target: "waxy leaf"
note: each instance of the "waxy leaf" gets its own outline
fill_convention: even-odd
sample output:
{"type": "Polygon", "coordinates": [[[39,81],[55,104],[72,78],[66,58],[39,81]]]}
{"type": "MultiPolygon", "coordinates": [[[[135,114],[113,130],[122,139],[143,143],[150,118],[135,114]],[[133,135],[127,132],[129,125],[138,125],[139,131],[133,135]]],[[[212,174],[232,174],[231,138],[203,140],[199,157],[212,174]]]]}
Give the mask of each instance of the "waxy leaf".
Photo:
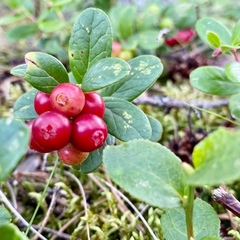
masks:
{"type": "Polygon", "coordinates": [[[26,124],[18,120],[16,120],[8,118],[9,119],[1,119],[0,122],[0,143],[1,141],[0,150],[0,181],[4,181],[12,172],[16,167],[23,156],[26,152],[28,147],[29,137],[29,130],[26,124]]]}
{"type": "Polygon", "coordinates": [[[14,117],[17,119],[28,120],[35,119],[38,115],[35,110],[34,107],[34,99],[36,95],[37,91],[36,89],[31,89],[31,90],[25,93],[19,98],[17,100],[14,105],[14,117]]]}
{"type": "Polygon", "coordinates": [[[164,208],[181,207],[181,199],[184,194],[184,186],[182,181],[183,173],[181,166],[181,161],[169,150],[165,147],[157,143],[154,143],[147,140],[135,140],[116,146],[108,146],[104,149],[103,158],[104,165],[112,180],[122,188],[138,199],[144,201],[153,206],[164,208]]]}
{"type": "Polygon", "coordinates": [[[79,171],[84,174],[90,173],[94,171],[102,164],[103,158],[103,156],[102,158],[104,148],[108,145],[114,145],[115,141],[115,138],[109,134],[108,135],[108,136],[105,143],[104,144],[101,148],[94,151],[90,153],[87,159],[79,166],[72,167],[74,168],[74,169],[79,171]]]}
{"type": "Polygon", "coordinates": [[[240,121],[240,93],[236,94],[235,94],[231,96],[230,95],[229,102],[229,108],[232,116],[236,119],[240,121]]]}
{"type": "Polygon", "coordinates": [[[237,46],[240,44],[240,20],[239,20],[234,27],[232,31],[232,37],[231,42],[232,40],[232,45],[237,46]]]}
{"type": "Polygon", "coordinates": [[[22,77],[24,77],[26,70],[27,66],[26,64],[23,64],[19,65],[11,69],[10,73],[15,76],[22,77]]]}
{"type": "Polygon", "coordinates": [[[235,83],[229,80],[225,72],[225,70],[219,67],[211,66],[204,66],[196,69],[191,72],[190,77],[190,82],[193,87],[203,92],[210,94],[223,96],[235,94],[239,92],[240,90],[240,85],[239,83],[235,83]]]}
{"type": "Polygon", "coordinates": [[[11,223],[12,224],[8,224],[0,225],[0,235],[5,237],[3,238],[7,240],[11,240],[9,239],[13,240],[29,240],[29,238],[27,238],[25,234],[21,232],[17,226],[11,223]]]}
{"type": "Polygon", "coordinates": [[[232,63],[228,63],[225,67],[226,74],[228,78],[229,79],[233,82],[235,82],[240,83],[240,63],[238,62],[230,62],[232,63]]]}
{"type": "Polygon", "coordinates": [[[6,224],[11,222],[12,217],[8,210],[2,206],[0,204],[0,225],[6,224]]]}
{"type": "Polygon", "coordinates": [[[131,103],[125,100],[119,98],[109,97],[104,97],[104,101],[106,106],[106,112],[105,110],[104,120],[106,123],[110,134],[123,141],[129,141],[135,139],[150,139],[152,135],[152,129],[148,119],[146,115],[138,107],[131,103]]]}
{"type": "Polygon", "coordinates": [[[147,115],[145,116],[147,116],[151,126],[152,130],[152,136],[150,138],[151,141],[155,142],[161,139],[162,134],[163,130],[161,123],[156,119],[154,117],[147,115]]]}
{"type": "Polygon", "coordinates": [[[101,96],[109,96],[118,97],[125,100],[132,101],[151,86],[152,86],[161,74],[163,70],[163,66],[159,58],[153,56],[147,55],[143,55],[133,59],[128,62],[131,68],[130,72],[128,76],[117,83],[101,91],[101,96]]]}
{"type": "Polygon", "coordinates": [[[209,31],[208,33],[207,31],[207,39],[209,44],[214,48],[218,48],[221,44],[219,36],[213,32],[209,31]]]}
{"type": "Polygon", "coordinates": [[[187,183],[195,186],[210,185],[218,185],[223,183],[227,184],[239,179],[240,175],[239,167],[240,165],[240,150],[239,146],[240,138],[240,131],[228,130],[224,128],[219,128],[219,129],[210,134],[199,143],[195,147],[193,153],[193,162],[196,169],[194,173],[186,178],[187,183]]]}
{"type": "Polygon", "coordinates": [[[30,52],[25,55],[25,59],[27,66],[27,68],[24,76],[29,83],[34,87],[39,90],[48,93],[50,93],[54,87],[61,83],[65,82],[69,82],[68,74],[64,66],[59,60],[52,56],[48,54],[41,52],[30,52]]]}
{"type": "Polygon", "coordinates": [[[105,58],[100,60],[89,69],[84,76],[83,80],[82,81],[82,87],[83,91],[88,92],[97,90],[106,87],[115,83],[119,81],[128,75],[130,71],[130,67],[127,62],[118,58],[105,58]]]}
{"type": "Polygon", "coordinates": [[[215,20],[210,18],[201,18],[203,19],[199,19],[196,23],[196,30],[201,39],[206,43],[213,47],[212,43],[210,42],[209,41],[208,37],[207,37],[209,32],[211,32],[215,34],[220,40],[221,41],[221,45],[231,45],[231,34],[227,28],[223,25],[215,20]]]}
{"type": "MultiPolygon", "coordinates": [[[[215,237],[219,236],[220,222],[218,217],[214,209],[207,203],[198,198],[194,200],[193,217],[193,226],[194,240],[201,240],[208,236],[215,236],[215,237]]],[[[181,206],[181,208],[166,209],[164,213],[161,218],[161,223],[164,239],[171,240],[187,240],[186,219],[184,210],[181,206]]],[[[212,238],[205,238],[210,240],[212,238]]]]}
{"type": "Polygon", "coordinates": [[[83,78],[89,67],[93,65],[102,59],[111,56],[112,44],[112,34],[111,25],[108,17],[102,10],[93,8],[88,8],[82,12],[75,22],[73,26],[69,44],[69,56],[70,66],[73,74],[78,83],[81,83],[83,78]]]}

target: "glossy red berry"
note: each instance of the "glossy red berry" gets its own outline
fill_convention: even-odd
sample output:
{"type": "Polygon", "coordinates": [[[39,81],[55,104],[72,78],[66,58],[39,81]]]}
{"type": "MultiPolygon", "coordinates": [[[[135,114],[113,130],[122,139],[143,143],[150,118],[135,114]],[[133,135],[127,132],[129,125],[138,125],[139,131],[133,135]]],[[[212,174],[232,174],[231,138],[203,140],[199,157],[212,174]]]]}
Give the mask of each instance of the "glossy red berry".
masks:
{"type": "Polygon", "coordinates": [[[89,113],[90,114],[94,114],[100,117],[101,118],[103,118],[105,111],[105,104],[103,99],[100,94],[99,94],[96,92],[88,92],[90,93],[85,93],[85,104],[83,109],[81,112],[81,114],[85,114],[89,113]]]}
{"type": "Polygon", "coordinates": [[[85,102],[85,97],[83,92],[80,87],[79,88],[76,84],[68,83],[62,83],[58,85],[52,90],[52,91],[50,95],[50,102],[54,110],[55,110],[67,116],[68,117],[73,117],[79,114],[82,110],[84,106],[85,102]]]}
{"type": "Polygon", "coordinates": [[[107,127],[103,119],[93,114],[81,114],[75,119],[74,120],[72,124],[72,133],[71,142],[76,149],[83,152],[91,152],[101,147],[104,143],[107,137],[107,127]]]}
{"type": "Polygon", "coordinates": [[[69,142],[66,146],[61,149],[57,151],[58,156],[60,160],[61,161],[65,164],[74,166],[79,165],[88,157],[89,153],[87,152],[82,152],[78,150],[70,143],[69,142]]]}
{"type": "Polygon", "coordinates": [[[50,101],[50,94],[44,92],[38,91],[34,99],[34,106],[36,113],[40,115],[41,114],[47,111],[53,110],[52,109],[52,107],[50,101]]]}
{"type": "Polygon", "coordinates": [[[53,111],[48,111],[38,116],[34,121],[32,127],[32,134],[34,139],[39,146],[49,152],[63,148],[69,141],[70,140],[72,127],[70,122],[68,118],[65,116],[57,112],[53,111]]]}

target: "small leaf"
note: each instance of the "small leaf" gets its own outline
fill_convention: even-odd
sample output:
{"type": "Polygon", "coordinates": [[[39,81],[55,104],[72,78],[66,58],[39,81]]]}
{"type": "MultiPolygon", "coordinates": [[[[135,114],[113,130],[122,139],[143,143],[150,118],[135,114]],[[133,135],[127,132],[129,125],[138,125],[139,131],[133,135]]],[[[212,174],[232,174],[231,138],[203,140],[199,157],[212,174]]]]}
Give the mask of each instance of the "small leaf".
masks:
{"type": "Polygon", "coordinates": [[[130,72],[128,76],[117,83],[111,86],[101,90],[101,96],[109,96],[118,97],[125,100],[132,101],[151,86],[152,86],[161,74],[163,70],[163,66],[159,58],[153,56],[147,55],[143,55],[133,59],[128,62],[131,68],[130,72]]]}
{"type": "Polygon", "coordinates": [[[31,90],[25,93],[19,98],[17,100],[14,105],[14,118],[24,120],[29,120],[34,119],[38,116],[34,108],[34,99],[37,92],[36,88],[31,90]]]}
{"type": "Polygon", "coordinates": [[[57,18],[55,19],[45,19],[39,22],[38,25],[39,29],[44,32],[48,33],[56,31],[60,31],[60,29],[64,28],[65,24],[65,22],[63,21],[59,21],[59,19],[57,18]]]}
{"type": "Polygon", "coordinates": [[[16,225],[12,224],[3,224],[5,225],[0,225],[0,235],[5,237],[3,238],[7,240],[11,240],[9,239],[13,240],[28,240],[30,239],[26,237],[26,235],[21,232],[16,225]]]}
{"type": "Polygon", "coordinates": [[[82,87],[83,91],[89,92],[90,91],[94,91],[105,87],[113,84],[119,81],[128,75],[130,71],[130,67],[127,62],[118,58],[105,58],[100,60],[89,69],[84,76],[84,77],[82,81],[82,87]]]}
{"type": "Polygon", "coordinates": [[[184,186],[182,181],[183,173],[181,166],[181,161],[169,150],[165,147],[157,143],[154,143],[147,140],[135,140],[116,146],[108,146],[104,149],[103,158],[104,165],[112,180],[122,188],[128,192],[134,197],[146,202],[151,205],[162,208],[169,208],[181,206],[181,199],[184,193],[184,186]]]}
{"type": "Polygon", "coordinates": [[[239,121],[240,121],[240,93],[236,94],[235,94],[231,96],[230,95],[229,102],[229,108],[232,116],[239,121]]]}
{"type": "Polygon", "coordinates": [[[237,46],[240,44],[240,20],[238,20],[238,21],[234,27],[232,31],[232,37],[231,41],[232,45],[237,46]]]}
{"type": "Polygon", "coordinates": [[[240,83],[240,63],[238,62],[230,62],[232,63],[228,63],[225,67],[226,74],[228,78],[229,79],[233,82],[235,82],[240,83]]]}
{"type": "Polygon", "coordinates": [[[147,116],[151,126],[152,130],[152,135],[150,139],[151,141],[155,142],[161,139],[162,134],[163,130],[161,123],[156,119],[154,117],[147,115],[145,116],[147,116]]]}
{"type": "Polygon", "coordinates": [[[204,66],[196,69],[191,72],[190,77],[190,82],[193,87],[203,92],[210,94],[223,96],[235,94],[239,92],[240,90],[240,84],[232,82],[228,79],[224,69],[220,68],[221,67],[209,66],[204,66]]]}
{"type": "Polygon", "coordinates": [[[26,80],[34,87],[39,90],[48,93],[50,93],[54,87],[61,83],[65,82],[69,82],[68,74],[67,71],[64,66],[59,60],[52,56],[48,54],[41,52],[30,52],[26,54],[25,59],[27,65],[27,69],[25,75],[26,80]]]}
{"type": "Polygon", "coordinates": [[[89,67],[93,65],[102,59],[111,56],[112,42],[112,34],[111,25],[110,21],[108,17],[102,10],[93,8],[88,8],[82,12],[75,22],[73,26],[69,44],[69,59],[72,72],[74,76],[78,83],[81,83],[83,77],[87,71],[89,67]]]}
{"type": "Polygon", "coordinates": [[[112,136],[108,134],[108,135],[107,139],[105,143],[101,148],[90,153],[87,159],[79,166],[72,167],[74,168],[74,169],[79,171],[84,174],[86,174],[90,173],[94,171],[102,164],[103,158],[102,156],[104,148],[108,145],[113,145],[115,142],[115,138],[112,136]]]}
{"type": "Polygon", "coordinates": [[[240,163],[240,151],[239,147],[240,135],[240,131],[228,130],[224,128],[220,128],[210,134],[199,143],[195,147],[193,153],[193,161],[196,171],[191,175],[186,178],[187,183],[195,186],[210,185],[218,185],[224,183],[230,183],[235,180],[239,179],[240,175],[239,169],[240,163]]]}
{"type": "Polygon", "coordinates": [[[31,36],[36,34],[39,31],[37,26],[34,22],[34,24],[29,24],[17,26],[13,28],[12,28],[8,31],[6,36],[8,40],[15,41],[17,41],[31,36]]]}
{"type": "Polygon", "coordinates": [[[217,48],[221,45],[219,36],[213,32],[209,31],[208,33],[207,31],[207,35],[206,37],[208,42],[213,48],[217,48]]]}
{"type": "MultiPolygon", "coordinates": [[[[219,22],[214,20],[215,19],[207,18],[201,18],[203,19],[199,19],[196,23],[196,30],[201,39],[206,43],[209,44],[209,42],[207,38],[207,33],[210,32],[214,33],[215,34],[220,38],[221,44],[226,45],[231,45],[231,34],[227,28],[219,22]]],[[[212,46],[211,43],[210,46],[212,46]]]]}
{"type": "Polygon", "coordinates": [[[0,204],[0,226],[4,224],[10,223],[12,218],[12,217],[8,210],[2,206],[0,204]]]}
{"type": "Polygon", "coordinates": [[[0,25],[8,25],[12,24],[16,22],[18,22],[26,18],[26,17],[22,12],[18,12],[20,13],[17,13],[9,15],[4,16],[0,18],[0,25]]]}
{"type": "Polygon", "coordinates": [[[27,126],[23,122],[8,118],[10,119],[0,119],[0,143],[1,141],[0,150],[0,181],[4,181],[12,172],[16,167],[19,162],[23,156],[25,154],[28,147],[29,137],[29,130],[27,126]]]}
{"type": "Polygon", "coordinates": [[[147,117],[138,107],[131,103],[125,100],[118,98],[108,97],[104,97],[106,108],[104,119],[107,125],[109,133],[119,139],[123,141],[129,141],[135,139],[150,139],[152,135],[152,131],[151,126],[147,117]]]}
{"type": "Polygon", "coordinates": [[[26,70],[27,66],[26,64],[23,64],[19,65],[11,69],[10,73],[15,76],[22,77],[24,77],[26,70]]]}
{"type": "MultiPolygon", "coordinates": [[[[214,209],[207,203],[198,198],[194,200],[193,217],[193,222],[194,240],[200,240],[205,237],[209,235],[216,236],[216,238],[219,234],[220,226],[220,222],[218,217],[214,209]]],[[[184,209],[182,207],[180,208],[166,209],[164,213],[161,218],[161,223],[164,239],[171,240],[187,240],[186,222],[184,209]]]]}

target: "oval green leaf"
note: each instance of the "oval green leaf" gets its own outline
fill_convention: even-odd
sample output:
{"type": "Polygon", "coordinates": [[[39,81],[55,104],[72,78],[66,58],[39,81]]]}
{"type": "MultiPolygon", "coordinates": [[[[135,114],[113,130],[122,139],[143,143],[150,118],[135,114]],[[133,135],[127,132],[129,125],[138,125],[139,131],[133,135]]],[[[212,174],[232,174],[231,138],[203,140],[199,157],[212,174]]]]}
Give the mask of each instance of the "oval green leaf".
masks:
{"type": "Polygon", "coordinates": [[[147,115],[146,115],[150,123],[152,130],[152,134],[150,138],[151,141],[156,142],[161,139],[162,134],[163,130],[162,125],[158,120],[151,116],[147,115]]]}
{"type": "Polygon", "coordinates": [[[4,239],[8,240],[12,239],[10,240],[28,240],[30,239],[26,237],[26,235],[21,232],[16,225],[12,224],[5,224],[0,226],[0,235],[4,237],[4,239]]]}
{"type": "Polygon", "coordinates": [[[65,82],[69,82],[68,74],[66,69],[62,63],[59,60],[52,56],[48,54],[41,52],[30,52],[25,55],[25,59],[27,66],[27,68],[24,76],[29,83],[34,87],[39,90],[48,93],[50,93],[54,87],[61,83],[65,82]]]}
{"type": "Polygon", "coordinates": [[[104,149],[103,158],[104,165],[108,173],[113,181],[133,196],[153,206],[164,208],[178,207],[181,206],[181,199],[183,195],[184,187],[182,180],[183,174],[181,166],[181,161],[169,150],[165,147],[157,143],[154,143],[147,140],[135,140],[116,146],[108,146],[104,149]]]}
{"type": "Polygon", "coordinates": [[[196,23],[196,30],[198,34],[203,41],[208,44],[212,47],[211,43],[208,41],[207,36],[208,32],[212,32],[213,33],[220,38],[221,44],[226,45],[231,45],[231,38],[232,38],[231,34],[227,28],[222,24],[215,20],[210,18],[201,18],[203,19],[199,19],[196,23]]]}
{"type": "Polygon", "coordinates": [[[129,141],[135,139],[150,139],[152,135],[152,129],[148,119],[146,115],[138,107],[131,103],[125,100],[118,98],[108,97],[104,97],[106,108],[104,119],[107,125],[109,133],[119,139],[123,141],[129,141]]]}
{"type": "MultiPolygon", "coordinates": [[[[210,235],[215,237],[219,236],[220,222],[215,210],[207,203],[198,198],[194,201],[193,216],[193,222],[194,240],[201,240],[206,237],[210,235]]],[[[164,239],[171,240],[187,240],[186,221],[185,212],[183,208],[174,208],[172,209],[166,209],[163,214],[161,218],[161,223],[164,239]]],[[[205,238],[209,240],[212,238],[205,238]]]]}
{"type": "Polygon", "coordinates": [[[234,27],[232,31],[232,40],[231,38],[232,45],[237,46],[240,44],[240,20],[239,20],[234,27]]]}
{"type": "Polygon", "coordinates": [[[118,58],[105,58],[100,60],[89,69],[84,76],[83,80],[82,81],[82,90],[88,92],[97,90],[106,87],[115,83],[119,81],[128,75],[130,71],[130,67],[127,62],[118,58]]]}
{"type": "Polygon", "coordinates": [[[8,118],[10,119],[1,119],[0,122],[0,143],[1,141],[0,150],[0,181],[4,181],[11,173],[16,167],[19,162],[23,156],[25,154],[28,147],[29,137],[29,130],[27,126],[23,122],[8,118]]]}
{"type": "Polygon", "coordinates": [[[229,107],[232,117],[233,117],[239,121],[240,121],[240,93],[236,94],[235,94],[231,96],[230,95],[229,102],[229,107]]]}
{"type": "Polygon", "coordinates": [[[207,31],[207,35],[206,37],[208,41],[209,44],[214,48],[218,48],[221,44],[219,36],[213,32],[209,31],[208,33],[207,31]]]}
{"type": "Polygon", "coordinates": [[[240,90],[240,84],[232,82],[229,80],[225,72],[225,70],[219,67],[211,66],[204,66],[196,69],[191,72],[190,77],[190,82],[193,87],[203,92],[210,94],[224,96],[235,94],[239,92],[240,90]]]}
{"type": "Polygon", "coordinates": [[[26,71],[27,65],[25,64],[20,64],[22,65],[15,66],[15,67],[11,69],[10,73],[15,76],[22,77],[24,77],[26,71]]]}
{"type": "Polygon", "coordinates": [[[93,8],[88,8],[82,12],[75,22],[73,26],[69,44],[69,58],[71,70],[74,76],[78,83],[81,83],[83,78],[89,67],[93,65],[102,59],[111,56],[112,42],[112,32],[111,25],[110,21],[108,17],[102,10],[93,8]]]}
{"type": "Polygon", "coordinates": [[[8,210],[2,206],[0,204],[0,226],[4,224],[10,223],[12,218],[12,217],[8,210]]]}
{"type": "Polygon", "coordinates": [[[232,63],[228,63],[225,67],[226,74],[229,80],[232,80],[230,81],[235,82],[240,83],[240,63],[238,62],[230,62],[232,63]]]}
{"type": "Polygon", "coordinates": [[[129,101],[133,100],[155,83],[161,74],[163,70],[163,66],[159,58],[154,56],[146,55],[136,57],[128,62],[131,68],[128,76],[117,83],[101,91],[101,96],[111,96],[120,98],[129,101]]]}
{"type": "Polygon", "coordinates": [[[235,180],[239,179],[240,175],[239,169],[240,163],[240,151],[239,147],[240,137],[240,131],[228,130],[224,128],[219,128],[219,129],[210,134],[199,143],[195,147],[193,153],[193,161],[196,171],[191,175],[186,178],[187,183],[195,186],[210,185],[218,185],[223,183],[225,184],[233,182],[235,180]]]}
{"type": "Polygon", "coordinates": [[[14,107],[14,116],[16,119],[27,120],[35,119],[38,116],[34,108],[34,99],[37,92],[36,88],[31,90],[25,93],[15,102],[14,107]]]}

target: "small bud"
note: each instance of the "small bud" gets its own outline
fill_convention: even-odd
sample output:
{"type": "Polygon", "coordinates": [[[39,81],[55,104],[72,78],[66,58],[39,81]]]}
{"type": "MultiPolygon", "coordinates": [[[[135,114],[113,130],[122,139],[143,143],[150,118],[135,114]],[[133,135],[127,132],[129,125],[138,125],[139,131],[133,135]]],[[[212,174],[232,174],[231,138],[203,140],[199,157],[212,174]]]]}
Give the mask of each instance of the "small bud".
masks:
{"type": "Polygon", "coordinates": [[[215,57],[222,54],[222,52],[220,48],[216,48],[212,53],[212,57],[215,57]]]}
{"type": "Polygon", "coordinates": [[[192,175],[193,174],[195,170],[194,169],[191,165],[185,162],[184,163],[183,161],[181,165],[184,171],[187,175],[192,175]]]}

